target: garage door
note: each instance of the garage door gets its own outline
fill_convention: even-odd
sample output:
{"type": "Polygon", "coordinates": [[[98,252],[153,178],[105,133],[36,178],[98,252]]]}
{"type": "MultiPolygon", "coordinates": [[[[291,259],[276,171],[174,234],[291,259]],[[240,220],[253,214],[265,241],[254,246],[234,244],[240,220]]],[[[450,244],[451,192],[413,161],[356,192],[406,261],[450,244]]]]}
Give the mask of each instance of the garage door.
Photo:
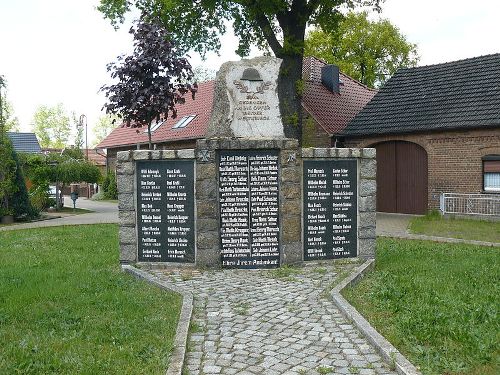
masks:
{"type": "Polygon", "coordinates": [[[387,212],[411,214],[425,214],[427,211],[427,186],[428,182],[427,153],[421,146],[410,142],[398,141],[382,142],[373,146],[377,149],[377,210],[383,212],[387,212]]]}

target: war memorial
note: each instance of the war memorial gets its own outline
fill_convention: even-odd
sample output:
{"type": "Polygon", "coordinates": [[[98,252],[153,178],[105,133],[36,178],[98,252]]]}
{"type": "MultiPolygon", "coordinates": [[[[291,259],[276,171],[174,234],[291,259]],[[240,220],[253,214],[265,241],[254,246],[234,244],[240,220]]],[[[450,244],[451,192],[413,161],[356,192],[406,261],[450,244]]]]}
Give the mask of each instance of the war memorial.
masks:
{"type": "Polygon", "coordinates": [[[373,258],[375,253],[375,219],[376,169],[375,150],[370,148],[300,148],[297,140],[285,138],[280,114],[277,87],[280,59],[264,57],[225,63],[217,74],[213,112],[206,139],[198,140],[195,149],[122,151],[117,154],[120,230],[120,261],[124,264],[146,264],[178,267],[187,265],[205,268],[265,269],[311,261],[323,261],[339,258],[373,258]]]}

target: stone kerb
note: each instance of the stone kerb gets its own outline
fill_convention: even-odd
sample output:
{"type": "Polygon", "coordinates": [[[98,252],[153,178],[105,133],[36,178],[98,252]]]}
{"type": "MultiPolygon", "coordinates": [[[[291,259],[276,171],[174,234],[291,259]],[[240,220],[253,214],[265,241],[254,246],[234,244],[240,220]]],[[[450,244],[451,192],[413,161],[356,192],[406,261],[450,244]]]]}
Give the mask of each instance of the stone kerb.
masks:
{"type": "Polygon", "coordinates": [[[357,230],[358,244],[358,257],[367,259],[375,257],[376,225],[376,150],[372,148],[304,148],[301,155],[303,160],[318,160],[329,159],[333,160],[352,159],[357,160],[358,174],[358,187],[357,191],[358,213],[358,226],[357,230]]]}
{"type": "Polygon", "coordinates": [[[118,152],[116,170],[117,180],[119,219],[119,235],[120,257],[120,264],[126,264],[137,263],[138,259],[136,217],[137,213],[136,200],[137,189],[136,182],[136,162],[141,161],[154,160],[195,159],[195,149],[184,149],[182,150],[146,150],[126,151],[118,152]]]}
{"type": "Polygon", "coordinates": [[[197,160],[196,167],[197,233],[197,267],[221,267],[221,256],[219,246],[220,237],[219,228],[218,179],[217,153],[221,150],[280,150],[280,222],[281,232],[280,236],[281,250],[281,264],[292,264],[302,261],[301,228],[301,187],[300,154],[297,140],[291,139],[278,139],[215,138],[211,139],[198,140],[196,151],[197,160]]]}

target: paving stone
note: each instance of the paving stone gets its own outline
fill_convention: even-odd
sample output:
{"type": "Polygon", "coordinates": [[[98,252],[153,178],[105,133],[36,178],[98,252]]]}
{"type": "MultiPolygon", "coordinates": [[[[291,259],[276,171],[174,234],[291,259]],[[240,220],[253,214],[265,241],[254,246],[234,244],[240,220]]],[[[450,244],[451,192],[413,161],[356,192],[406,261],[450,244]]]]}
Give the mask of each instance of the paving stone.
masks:
{"type": "Polygon", "coordinates": [[[202,331],[190,334],[189,351],[186,356],[186,366],[190,375],[215,374],[285,375],[318,374],[318,367],[331,367],[335,374],[350,374],[354,368],[361,374],[395,374],[354,326],[344,319],[335,305],[323,292],[326,287],[334,282],[337,276],[353,269],[358,265],[354,264],[320,266],[328,271],[321,274],[314,270],[319,266],[307,265],[289,280],[273,278],[268,271],[255,271],[233,270],[195,272],[189,280],[183,278],[180,270],[163,270],[151,272],[176,286],[194,295],[194,320],[202,331]]]}

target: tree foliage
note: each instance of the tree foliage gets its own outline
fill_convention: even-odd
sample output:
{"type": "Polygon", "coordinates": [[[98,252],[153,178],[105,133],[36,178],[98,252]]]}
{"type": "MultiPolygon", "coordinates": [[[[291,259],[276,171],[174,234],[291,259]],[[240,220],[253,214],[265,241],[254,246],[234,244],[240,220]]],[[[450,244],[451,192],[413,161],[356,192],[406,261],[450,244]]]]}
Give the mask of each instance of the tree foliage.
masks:
{"type": "Polygon", "coordinates": [[[72,112],[71,115],[72,120],[72,124],[75,128],[76,132],[75,134],[74,145],[75,150],[79,150],[83,158],[83,154],[82,150],[84,147],[85,140],[84,137],[85,127],[81,124],[79,120],[76,116],[76,112],[72,112]]]}
{"type": "Polygon", "coordinates": [[[19,131],[20,127],[18,118],[14,115],[13,106],[9,101],[6,94],[7,84],[5,78],[2,76],[0,76],[0,128],[2,128],[6,131],[19,131]]]}
{"type": "Polygon", "coordinates": [[[33,208],[30,202],[25,182],[22,166],[14,149],[9,139],[4,132],[0,136],[0,217],[4,215],[12,215],[18,218],[31,218],[37,216],[37,212],[33,208]]]}
{"type": "Polygon", "coordinates": [[[173,42],[169,33],[158,18],[147,18],[143,14],[135,27],[130,28],[130,32],[134,37],[134,50],[132,55],[118,57],[118,63],[110,63],[107,70],[111,72],[111,77],[118,80],[116,84],[101,87],[109,101],[104,107],[108,114],[120,115],[128,126],[139,127],[148,126],[149,144],[151,149],[151,126],[154,121],[158,121],[170,113],[175,119],[176,115],[176,104],[185,102],[184,94],[191,90],[193,97],[197,87],[184,83],[192,78],[191,66],[187,60],[173,42]]]}
{"type": "Polygon", "coordinates": [[[367,12],[356,13],[351,12],[340,23],[338,28],[333,30],[326,29],[317,29],[308,33],[305,44],[305,55],[318,57],[329,63],[338,65],[341,71],[370,87],[377,87],[384,83],[398,68],[415,66],[418,60],[417,46],[407,41],[405,37],[398,28],[385,19],[377,21],[369,21],[367,12]]]}
{"type": "Polygon", "coordinates": [[[9,200],[9,206],[17,220],[23,220],[35,218],[39,215],[39,211],[34,208],[31,202],[26,185],[23,169],[17,153],[12,149],[12,159],[14,160],[16,167],[14,181],[16,187],[16,191],[12,195],[9,200]]]}
{"type": "Polygon", "coordinates": [[[216,71],[213,69],[201,66],[200,66],[193,68],[193,80],[197,82],[204,82],[212,80],[214,80],[216,75],[216,71]]]}
{"type": "Polygon", "coordinates": [[[80,182],[97,183],[101,177],[99,168],[93,164],[82,160],[77,160],[65,155],[52,153],[45,155],[27,154],[23,155],[23,164],[27,175],[34,184],[51,183],[59,182],[65,184],[76,183],[80,182]]]}
{"type": "Polygon", "coordinates": [[[33,120],[33,130],[39,140],[41,147],[48,148],[48,147],[59,148],[64,148],[67,144],[71,130],[70,125],[70,118],[64,109],[62,104],[59,104],[53,107],[45,106],[40,106],[35,112],[33,120]]]}
{"type": "Polygon", "coordinates": [[[14,150],[10,141],[7,136],[5,130],[0,129],[0,216],[11,214],[9,207],[9,198],[18,190],[15,184],[16,170],[16,163],[13,157],[14,150]]]}
{"type": "Polygon", "coordinates": [[[114,200],[118,199],[118,194],[117,187],[116,176],[111,170],[105,177],[102,184],[103,195],[104,199],[109,199],[114,200]]]}
{"type": "Polygon", "coordinates": [[[99,118],[93,129],[94,139],[94,146],[98,145],[101,142],[119,125],[118,121],[118,117],[115,115],[104,115],[99,117],[99,118]]]}
{"type": "Polygon", "coordinates": [[[4,77],[0,75],[0,131],[15,131],[19,130],[19,122],[17,117],[13,117],[13,111],[12,106],[6,97],[6,93],[5,93],[7,85],[6,81],[4,77]]]}
{"type": "Polygon", "coordinates": [[[220,36],[226,33],[227,20],[232,22],[234,33],[239,39],[237,53],[241,56],[247,56],[251,46],[255,45],[264,50],[271,49],[275,56],[283,59],[280,71],[278,86],[281,113],[283,118],[285,135],[301,140],[301,113],[300,94],[297,90],[297,83],[301,78],[305,31],[307,25],[315,25],[327,30],[335,30],[342,16],[341,10],[358,5],[369,5],[378,8],[381,0],[207,0],[187,1],[183,0],[101,0],[99,10],[116,25],[122,20],[125,13],[133,6],[154,17],[159,16],[166,28],[172,31],[173,38],[183,51],[194,50],[203,56],[209,51],[219,51],[221,46],[220,36]]]}

